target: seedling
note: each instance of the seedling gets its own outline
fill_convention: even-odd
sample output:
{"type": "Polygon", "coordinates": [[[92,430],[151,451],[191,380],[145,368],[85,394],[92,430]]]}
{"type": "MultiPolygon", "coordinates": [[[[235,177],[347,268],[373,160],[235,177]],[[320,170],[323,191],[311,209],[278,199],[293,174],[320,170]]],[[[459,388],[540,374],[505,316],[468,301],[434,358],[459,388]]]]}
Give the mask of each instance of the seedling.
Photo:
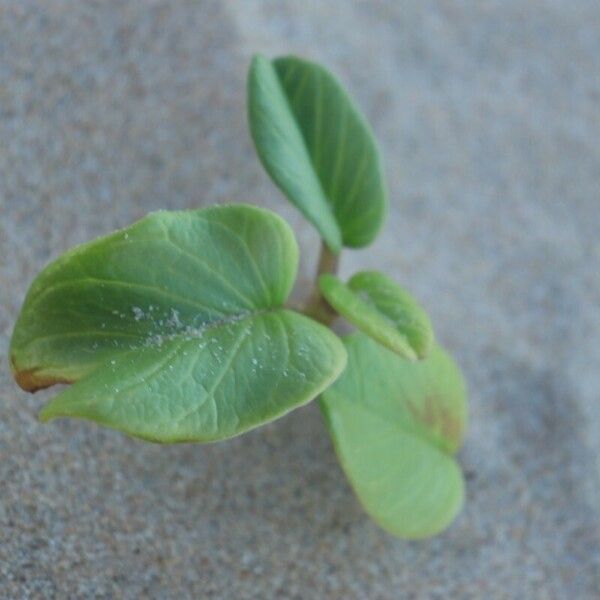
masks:
{"type": "Polygon", "coordinates": [[[275,184],[318,230],[323,240],[316,282],[301,309],[285,306],[297,275],[298,247],[289,224],[272,212],[247,205],[223,205],[197,210],[153,213],[129,227],[72,249],[45,268],[32,283],[14,329],[9,357],[17,384],[30,393],[57,383],[70,383],[41,410],[42,422],[59,417],[80,417],[154,443],[211,442],[229,438],[271,421],[317,398],[342,466],[365,509],[381,527],[402,538],[421,538],[440,532],[453,520],[463,501],[463,476],[453,456],[463,441],[466,419],[465,387],[458,367],[434,339],[429,317],[411,295],[381,272],[360,272],[344,283],[335,275],[341,248],[370,245],[382,227],[387,207],[387,194],[378,150],[368,124],[335,78],[319,65],[290,56],[272,61],[259,55],[251,63],[248,80],[248,113],[251,132],[259,157],[275,184]],[[341,314],[358,331],[340,338],[327,327],[341,314]]]}

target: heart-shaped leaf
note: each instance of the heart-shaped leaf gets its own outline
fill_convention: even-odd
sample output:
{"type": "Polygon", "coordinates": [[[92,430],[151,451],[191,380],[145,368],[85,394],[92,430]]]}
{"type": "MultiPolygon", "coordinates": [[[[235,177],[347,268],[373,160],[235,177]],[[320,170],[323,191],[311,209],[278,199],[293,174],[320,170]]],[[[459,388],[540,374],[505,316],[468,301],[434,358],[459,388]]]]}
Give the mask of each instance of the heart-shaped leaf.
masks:
{"type": "Polygon", "coordinates": [[[41,414],[43,419],[64,416],[87,418],[139,437],[162,442],[216,440],[230,437],[275,418],[315,397],[337,377],[345,365],[345,347],[329,330],[310,319],[282,308],[293,284],[297,272],[298,250],[292,231],[282,219],[267,211],[240,204],[193,211],[154,213],[125,229],[73,249],[46,268],[32,284],[13,334],[10,353],[16,379],[23,388],[31,391],[60,382],[77,382],[54,398],[41,414]]]}
{"type": "Polygon", "coordinates": [[[262,56],[256,56],[251,64],[248,82],[248,104],[250,128],[261,161],[276,184],[315,226],[331,250],[337,254],[342,246],[362,247],[372,242],[383,224],[387,208],[387,196],[378,149],[368,124],[337,80],[321,66],[295,57],[284,57],[271,61],[262,56]]]}
{"type": "Polygon", "coordinates": [[[320,276],[319,285],[323,295],[332,307],[354,325],[377,341],[403,357],[412,360],[425,358],[431,349],[434,339],[433,330],[428,315],[411,295],[384,274],[372,271],[366,271],[355,274],[346,285],[333,275],[327,274],[320,276]]]}
{"type": "Polygon", "coordinates": [[[380,526],[398,537],[409,539],[425,538],[440,532],[452,522],[463,503],[464,483],[460,469],[452,455],[461,446],[466,424],[466,396],[464,383],[458,368],[440,346],[435,345],[427,359],[416,363],[407,362],[361,333],[356,333],[344,339],[348,353],[348,365],[342,376],[322,394],[321,403],[339,459],[348,478],[365,509],[380,526]]]}

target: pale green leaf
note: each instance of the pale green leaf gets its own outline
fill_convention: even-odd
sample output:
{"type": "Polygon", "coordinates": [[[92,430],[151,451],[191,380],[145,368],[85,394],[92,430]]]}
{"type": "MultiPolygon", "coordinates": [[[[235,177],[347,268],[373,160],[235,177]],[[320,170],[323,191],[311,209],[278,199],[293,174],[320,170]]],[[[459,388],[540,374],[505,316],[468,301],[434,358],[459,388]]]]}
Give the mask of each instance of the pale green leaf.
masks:
{"type": "Polygon", "coordinates": [[[434,340],[433,330],[427,313],[410,294],[382,273],[371,271],[356,273],[346,285],[333,275],[327,274],[321,276],[319,283],[322,294],[335,310],[362,331],[401,356],[410,360],[422,359],[428,355],[434,340]]]}
{"type": "Polygon", "coordinates": [[[248,83],[248,104],[250,128],[261,161],[276,184],[316,227],[332,251],[338,253],[341,246],[362,247],[372,242],[381,228],[387,209],[387,194],[378,149],[369,126],[348,95],[332,74],[317,64],[294,57],[284,57],[271,61],[262,56],[255,56],[250,69],[248,83]]]}
{"type": "Polygon", "coordinates": [[[452,522],[463,503],[464,483],[460,469],[452,455],[461,445],[465,431],[467,415],[465,385],[458,367],[439,345],[435,345],[427,359],[416,363],[407,362],[360,332],[344,339],[348,353],[348,365],[342,376],[321,396],[321,406],[327,420],[337,454],[352,486],[365,509],[380,526],[398,537],[409,539],[423,538],[437,534],[452,522]]]}
{"type": "Polygon", "coordinates": [[[43,412],[44,419],[60,416],[85,417],[143,438],[159,441],[211,441],[235,435],[310,401],[340,373],[346,361],[343,345],[330,331],[311,320],[282,308],[295,280],[299,253],[291,228],[273,213],[244,205],[232,205],[193,211],[154,213],[127,228],[71,250],[42,271],[30,288],[11,339],[11,362],[17,381],[25,389],[32,391],[59,382],[78,382],[53,399],[43,412]]]}

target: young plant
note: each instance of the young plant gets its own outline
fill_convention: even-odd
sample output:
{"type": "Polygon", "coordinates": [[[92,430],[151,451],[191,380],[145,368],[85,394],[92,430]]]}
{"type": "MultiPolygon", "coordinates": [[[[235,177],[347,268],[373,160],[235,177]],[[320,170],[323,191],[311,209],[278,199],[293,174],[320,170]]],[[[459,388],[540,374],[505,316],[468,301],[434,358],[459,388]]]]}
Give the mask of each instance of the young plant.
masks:
{"type": "Polygon", "coordinates": [[[466,420],[465,386],[459,369],[434,338],[429,317],[409,293],[380,272],[360,272],[344,283],[335,275],[342,247],[364,247],[373,241],[383,224],[388,202],[379,153],[368,125],[334,76],[316,64],[290,56],[271,61],[259,55],[252,60],[248,81],[249,124],[259,157],[274,182],[318,230],[324,239],[316,281],[302,310],[285,307],[297,275],[298,247],[290,226],[272,212],[247,205],[226,205],[197,210],[153,213],[129,227],[71,249],[44,269],[31,285],[12,335],[9,358],[17,384],[30,393],[57,383],[71,383],[41,410],[42,422],[59,417],[81,417],[155,443],[208,442],[229,438],[271,421],[317,397],[341,463],[361,503],[377,523],[398,537],[416,539],[439,533],[453,520],[463,501],[463,477],[453,456],[462,443],[466,420]],[[328,327],[340,314],[359,330],[340,339],[328,327]]]}

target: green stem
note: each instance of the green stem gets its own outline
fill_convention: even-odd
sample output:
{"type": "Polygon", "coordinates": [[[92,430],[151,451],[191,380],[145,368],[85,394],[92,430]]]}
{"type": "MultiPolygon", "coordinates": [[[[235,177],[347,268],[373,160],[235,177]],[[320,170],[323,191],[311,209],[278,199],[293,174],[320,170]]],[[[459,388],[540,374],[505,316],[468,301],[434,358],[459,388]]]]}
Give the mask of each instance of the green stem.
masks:
{"type": "Polygon", "coordinates": [[[326,273],[337,274],[339,263],[339,256],[335,255],[322,241],[317,270],[313,286],[302,311],[306,315],[322,323],[327,326],[331,325],[338,315],[337,313],[325,299],[321,293],[318,282],[321,275],[326,273]]]}

